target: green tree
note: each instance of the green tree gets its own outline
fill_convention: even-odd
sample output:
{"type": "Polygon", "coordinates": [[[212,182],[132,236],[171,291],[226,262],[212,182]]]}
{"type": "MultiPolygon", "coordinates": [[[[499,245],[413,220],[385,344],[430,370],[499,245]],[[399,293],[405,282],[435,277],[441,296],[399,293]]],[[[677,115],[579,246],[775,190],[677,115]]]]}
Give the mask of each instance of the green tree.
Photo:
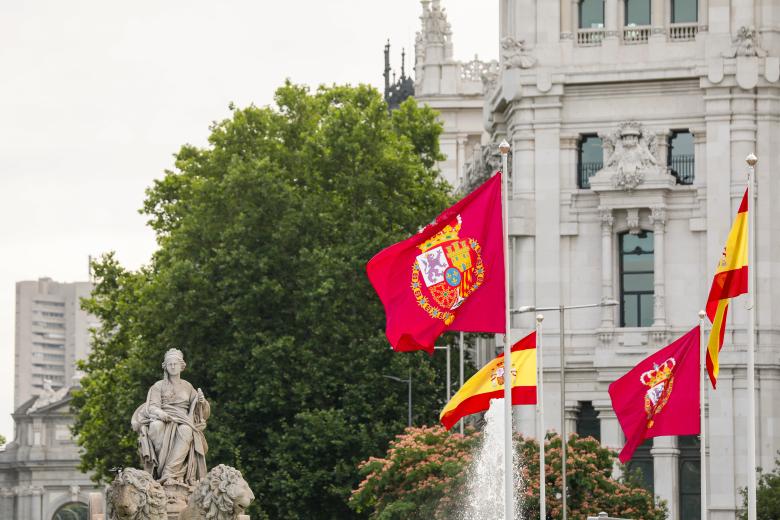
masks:
{"type": "MultiPolygon", "coordinates": [[[[353,492],[349,503],[356,511],[367,513],[372,520],[403,520],[445,519],[458,517],[457,512],[463,510],[462,498],[465,494],[466,475],[475,450],[479,445],[481,433],[470,430],[465,436],[447,433],[442,427],[409,428],[394,440],[384,458],[369,458],[360,465],[363,480],[353,492]]],[[[570,518],[584,518],[604,510],[614,516],[645,520],[665,520],[666,508],[665,503],[654,504],[653,497],[631,474],[616,480],[611,476],[617,453],[601,446],[594,438],[581,438],[572,434],[567,451],[568,509],[570,518]]],[[[523,518],[534,518],[539,512],[539,445],[535,440],[516,435],[515,444],[522,461],[521,485],[517,492],[523,518]]],[[[549,434],[545,442],[547,519],[553,520],[561,517],[561,501],[558,497],[561,489],[561,437],[549,434]]]]}
{"type": "MultiPolygon", "coordinates": [[[[775,520],[780,518],[780,459],[776,459],[775,464],[775,468],[769,473],[764,473],[759,470],[757,481],[756,498],[757,520],[775,520]]],[[[740,493],[743,499],[742,511],[740,511],[740,520],[746,520],[748,519],[747,510],[748,506],[747,499],[747,488],[741,488],[740,493]]]]}
{"type": "Polygon", "coordinates": [[[81,466],[105,480],[114,466],[138,466],[129,419],[151,383],[160,378],[162,355],[168,347],[182,348],[188,364],[184,377],[203,390],[213,407],[207,431],[209,465],[224,463],[240,468],[257,495],[252,518],[298,519],[358,517],[346,504],[350,492],[359,480],[356,463],[372,454],[382,453],[389,442],[406,424],[406,386],[384,379],[382,375],[404,376],[413,369],[415,422],[434,422],[443,404],[443,355],[431,359],[423,353],[394,354],[384,336],[384,312],[365,275],[365,263],[379,250],[414,233],[451,202],[448,188],[433,165],[441,156],[437,143],[441,130],[434,113],[410,100],[390,114],[379,93],[368,86],[319,88],[316,92],[288,83],[276,91],[275,107],[234,109],[231,118],[213,125],[207,148],[183,146],[176,156],[175,167],[149,189],[143,209],[160,245],[149,265],[135,272],[124,269],[110,253],[94,264],[97,287],[85,305],[103,324],[93,337],[93,352],[83,366],[82,390],[74,397],[77,435],[84,452],[81,466]]]}
{"type": "Polygon", "coordinates": [[[0,435],[0,446],[5,445],[6,443],[6,439],[1,433],[0,435]]]}

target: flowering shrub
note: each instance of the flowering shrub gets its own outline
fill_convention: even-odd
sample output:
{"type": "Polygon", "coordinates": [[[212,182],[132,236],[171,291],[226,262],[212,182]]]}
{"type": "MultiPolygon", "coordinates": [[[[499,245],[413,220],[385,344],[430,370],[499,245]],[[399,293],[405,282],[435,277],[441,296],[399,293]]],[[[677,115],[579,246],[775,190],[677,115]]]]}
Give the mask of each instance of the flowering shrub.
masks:
{"type": "MultiPolygon", "coordinates": [[[[457,511],[462,510],[466,475],[472,455],[480,440],[480,433],[470,430],[464,435],[449,433],[439,426],[407,429],[392,442],[384,458],[371,458],[359,465],[363,481],[352,493],[349,505],[358,512],[366,513],[374,520],[457,518],[457,511]]],[[[630,476],[617,480],[611,476],[616,457],[615,452],[601,446],[596,440],[572,435],[567,449],[568,509],[570,518],[583,518],[606,510],[610,515],[638,520],[664,520],[667,508],[663,502],[655,506],[652,495],[630,476]]],[[[533,439],[516,435],[515,445],[522,459],[522,475],[517,494],[524,518],[532,518],[539,513],[539,488],[538,443],[533,439]]],[[[561,484],[561,443],[559,435],[548,434],[545,444],[545,460],[547,519],[558,519],[561,515],[561,484]]]]}

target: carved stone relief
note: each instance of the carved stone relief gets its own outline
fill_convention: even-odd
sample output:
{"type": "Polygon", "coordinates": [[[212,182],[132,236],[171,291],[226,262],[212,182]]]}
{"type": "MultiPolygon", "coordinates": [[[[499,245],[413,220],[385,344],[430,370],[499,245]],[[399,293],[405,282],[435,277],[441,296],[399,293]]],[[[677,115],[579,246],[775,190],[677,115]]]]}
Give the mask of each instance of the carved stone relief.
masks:
{"type": "Polygon", "coordinates": [[[647,176],[652,175],[658,176],[664,174],[664,169],[656,159],[657,151],[656,135],[644,128],[640,123],[633,121],[625,121],[619,125],[615,131],[607,134],[599,134],[602,139],[606,158],[604,168],[596,175],[602,178],[609,177],[614,188],[631,191],[644,182],[647,176]]]}
{"type": "Polygon", "coordinates": [[[535,65],[537,60],[530,54],[526,48],[524,40],[520,40],[507,36],[501,40],[501,53],[503,65],[506,69],[519,68],[524,69],[529,68],[535,65]]]}

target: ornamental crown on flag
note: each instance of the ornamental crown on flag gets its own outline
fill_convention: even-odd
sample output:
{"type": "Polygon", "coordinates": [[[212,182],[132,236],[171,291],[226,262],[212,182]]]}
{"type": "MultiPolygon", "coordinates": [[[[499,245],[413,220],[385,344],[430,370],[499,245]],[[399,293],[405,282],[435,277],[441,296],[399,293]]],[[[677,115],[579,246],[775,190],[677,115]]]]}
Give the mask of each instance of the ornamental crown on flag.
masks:
{"type": "MultiPolygon", "coordinates": [[[[490,400],[504,398],[504,386],[506,379],[506,372],[504,366],[504,355],[501,354],[483,367],[463,385],[455,395],[449,401],[440,414],[440,422],[448,430],[463,417],[475,413],[487,410],[490,405],[490,400]]],[[[527,405],[536,404],[536,331],[513,344],[511,353],[512,405],[527,405]]]]}
{"type": "Polygon", "coordinates": [[[415,235],[376,254],[367,264],[367,275],[385,308],[387,338],[394,349],[400,351],[425,350],[432,354],[435,341],[444,332],[450,330],[470,332],[503,333],[505,328],[504,287],[504,259],[502,234],[501,187],[501,173],[498,172],[466,197],[439,215],[433,223],[415,235]]]}
{"type": "Polygon", "coordinates": [[[626,438],[626,443],[619,455],[620,462],[626,463],[646,438],[669,435],[691,435],[700,433],[700,400],[700,330],[698,326],[674,342],[643,360],[625,375],[611,384],[608,389],[612,405],[626,438]]]}
{"type": "Polygon", "coordinates": [[[748,191],[746,190],[729,234],[720,260],[718,264],[706,305],[706,313],[712,325],[707,347],[706,364],[712,386],[715,388],[719,371],[719,353],[722,348],[724,339],[729,299],[748,292],[748,191]]]}

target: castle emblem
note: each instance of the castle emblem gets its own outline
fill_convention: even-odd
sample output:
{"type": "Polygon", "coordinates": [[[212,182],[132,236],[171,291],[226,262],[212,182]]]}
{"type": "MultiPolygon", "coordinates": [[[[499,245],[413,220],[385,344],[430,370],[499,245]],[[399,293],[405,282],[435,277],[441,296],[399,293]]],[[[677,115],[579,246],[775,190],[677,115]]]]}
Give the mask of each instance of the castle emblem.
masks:
{"type": "Polygon", "coordinates": [[[670,398],[674,381],[672,373],[677,361],[673,358],[669,358],[659,366],[657,364],[654,369],[644,372],[640,377],[640,381],[649,388],[646,392],[644,402],[648,429],[652,427],[654,423],[654,418],[656,414],[660,413],[670,398]]]}
{"type": "Polygon", "coordinates": [[[418,305],[432,317],[443,320],[447,325],[451,324],[455,317],[454,311],[464,303],[468,297],[484,283],[485,271],[480,253],[481,247],[475,239],[458,237],[462,222],[459,214],[456,225],[446,225],[441,231],[418,246],[421,252],[412,266],[411,287],[418,305]]]}

